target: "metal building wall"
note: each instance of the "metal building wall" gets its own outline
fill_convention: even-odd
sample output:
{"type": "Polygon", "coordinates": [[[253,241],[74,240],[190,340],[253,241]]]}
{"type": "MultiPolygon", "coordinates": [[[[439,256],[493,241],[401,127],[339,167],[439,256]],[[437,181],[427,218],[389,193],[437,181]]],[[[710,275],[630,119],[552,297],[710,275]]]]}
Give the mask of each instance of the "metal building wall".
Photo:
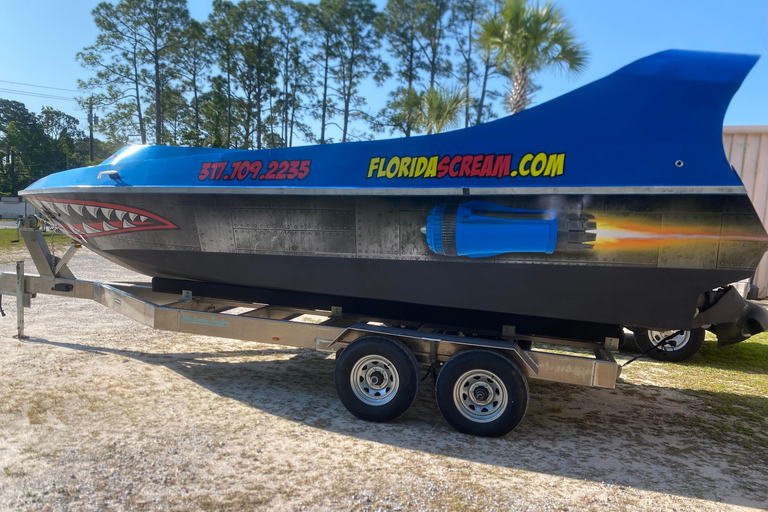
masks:
{"type": "MultiPolygon", "coordinates": [[[[741,178],[754,206],[764,225],[768,230],[768,126],[725,126],[723,137],[724,149],[729,161],[741,178]]],[[[768,252],[763,258],[755,273],[753,284],[758,287],[758,298],[768,298],[768,252]]]]}
{"type": "Polygon", "coordinates": [[[16,219],[30,215],[34,215],[38,214],[37,210],[23,198],[12,196],[14,197],[4,197],[0,198],[0,218],[5,219],[16,219]]]}

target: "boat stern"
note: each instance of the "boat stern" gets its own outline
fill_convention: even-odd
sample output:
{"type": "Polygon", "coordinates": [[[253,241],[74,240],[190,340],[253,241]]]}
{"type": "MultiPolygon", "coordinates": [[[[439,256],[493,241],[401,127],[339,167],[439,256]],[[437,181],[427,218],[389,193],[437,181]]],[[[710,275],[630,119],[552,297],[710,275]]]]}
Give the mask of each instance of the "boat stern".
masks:
{"type": "Polygon", "coordinates": [[[699,300],[698,314],[694,318],[693,328],[705,328],[717,336],[719,348],[741,342],[755,335],[768,330],[768,312],[763,306],[746,300],[735,287],[731,285],[702,294],[699,300]]]}

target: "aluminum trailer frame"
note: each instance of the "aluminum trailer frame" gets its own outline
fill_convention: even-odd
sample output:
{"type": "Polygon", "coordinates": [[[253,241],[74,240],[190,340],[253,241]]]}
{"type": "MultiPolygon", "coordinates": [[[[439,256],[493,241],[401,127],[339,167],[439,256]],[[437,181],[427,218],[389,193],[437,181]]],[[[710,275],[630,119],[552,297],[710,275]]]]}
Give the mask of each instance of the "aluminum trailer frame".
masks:
{"type": "Polygon", "coordinates": [[[28,218],[20,222],[20,232],[40,275],[26,275],[23,261],[17,262],[16,272],[0,274],[0,295],[16,296],[18,337],[24,338],[24,307],[31,307],[31,300],[39,294],[92,300],[131,319],[158,330],[235,339],[339,353],[358,339],[372,336],[398,340],[412,352],[419,365],[436,371],[456,354],[469,349],[480,349],[502,354],[516,363],[528,379],[613,389],[622,370],[610,353],[618,349],[618,338],[608,338],[599,342],[516,334],[514,326],[505,326],[502,333],[462,333],[460,327],[424,324],[346,314],[338,307],[330,311],[193,296],[188,290],[179,295],[153,291],[150,284],[107,283],[77,279],[66,265],[80,246],[75,241],[61,259],[51,254],[34,218],[28,218]],[[542,343],[558,350],[548,352],[542,343]]]}

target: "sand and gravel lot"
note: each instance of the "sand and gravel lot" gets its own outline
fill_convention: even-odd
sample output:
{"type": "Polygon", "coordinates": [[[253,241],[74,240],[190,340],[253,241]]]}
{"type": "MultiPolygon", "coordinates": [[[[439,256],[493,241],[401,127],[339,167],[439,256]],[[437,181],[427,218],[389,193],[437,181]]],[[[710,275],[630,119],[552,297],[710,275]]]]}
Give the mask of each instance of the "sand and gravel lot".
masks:
{"type": "MultiPolygon", "coordinates": [[[[2,304],[9,316],[0,321],[0,510],[348,510],[703,511],[763,509],[768,507],[768,384],[765,368],[745,365],[743,370],[721,370],[703,355],[682,366],[643,361],[631,365],[614,391],[532,382],[529,413],[516,431],[502,439],[476,438],[456,433],[442,419],[434,402],[431,379],[425,380],[415,406],[401,419],[391,424],[368,424],[355,419],[339,403],[333,385],[333,358],[312,351],[154,331],[89,302],[40,295],[26,314],[26,340],[15,339],[15,299],[7,296],[2,304]]],[[[79,278],[106,280],[143,280],[83,249],[70,265],[79,278]]],[[[10,272],[22,249],[5,252],[1,269],[10,272]]],[[[768,344],[754,343],[751,348],[765,355],[768,344]]]]}

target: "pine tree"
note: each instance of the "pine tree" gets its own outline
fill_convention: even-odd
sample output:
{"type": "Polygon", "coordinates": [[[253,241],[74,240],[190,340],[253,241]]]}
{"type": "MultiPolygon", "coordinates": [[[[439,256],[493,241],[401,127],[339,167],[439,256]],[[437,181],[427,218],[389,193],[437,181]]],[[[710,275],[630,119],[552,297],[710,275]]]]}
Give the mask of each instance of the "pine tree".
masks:
{"type": "Polygon", "coordinates": [[[234,65],[236,80],[243,92],[244,97],[240,102],[244,117],[243,132],[244,144],[248,147],[262,148],[262,140],[264,132],[263,113],[268,98],[276,93],[276,80],[278,72],[275,66],[275,52],[277,45],[277,38],[273,32],[271,7],[269,3],[263,0],[245,0],[238,5],[239,21],[235,34],[236,46],[234,65]]]}
{"type": "Polygon", "coordinates": [[[227,0],[213,0],[213,10],[209,17],[209,25],[211,29],[211,36],[210,43],[215,53],[218,66],[226,75],[226,98],[227,102],[226,115],[226,134],[225,139],[227,148],[231,147],[232,119],[232,74],[234,70],[235,37],[238,9],[233,3],[227,0]]]}
{"type": "Polygon", "coordinates": [[[192,91],[191,107],[193,114],[192,122],[188,127],[183,139],[188,145],[197,146],[202,145],[202,135],[200,125],[200,102],[199,98],[204,80],[212,62],[210,55],[211,49],[209,44],[210,40],[207,24],[201,23],[192,19],[181,34],[183,51],[174,52],[174,65],[181,80],[181,84],[185,91],[192,91]]]}
{"type": "Polygon", "coordinates": [[[334,82],[333,89],[341,104],[342,126],[342,142],[346,142],[349,138],[354,137],[350,131],[350,121],[354,118],[366,118],[365,114],[361,109],[367,101],[359,94],[359,87],[362,81],[369,77],[380,83],[389,76],[389,68],[381,59],[378,53],[380,44],[374,33],[373,23],[376,18],[375,5],[368,0],[343,0],[335,20],[339,29],[335,43],[338,50],[338,64],[331,71],[334,82]]]}
{"type": "Polygon", "coordinates": [[[302,29],[312,38],[307,49],[313,52],[309,55],[310,69],[313,74],[312,84],[321,90],[318,99],[314,102],[313,115],[320,123],[320,135],[317,141],[320,145],[330,141],[326,134],[326,130],[332,118],[336,112],[336,106],[329,92],[331,76],[331,69],[337,58],[339,51],[338,45],[340,39],[338,33],[339,28],[336,24],[342,4],[340,0],[320,0],[320,4],[310,4],[302,7],[303,16],[302,29]]]}

